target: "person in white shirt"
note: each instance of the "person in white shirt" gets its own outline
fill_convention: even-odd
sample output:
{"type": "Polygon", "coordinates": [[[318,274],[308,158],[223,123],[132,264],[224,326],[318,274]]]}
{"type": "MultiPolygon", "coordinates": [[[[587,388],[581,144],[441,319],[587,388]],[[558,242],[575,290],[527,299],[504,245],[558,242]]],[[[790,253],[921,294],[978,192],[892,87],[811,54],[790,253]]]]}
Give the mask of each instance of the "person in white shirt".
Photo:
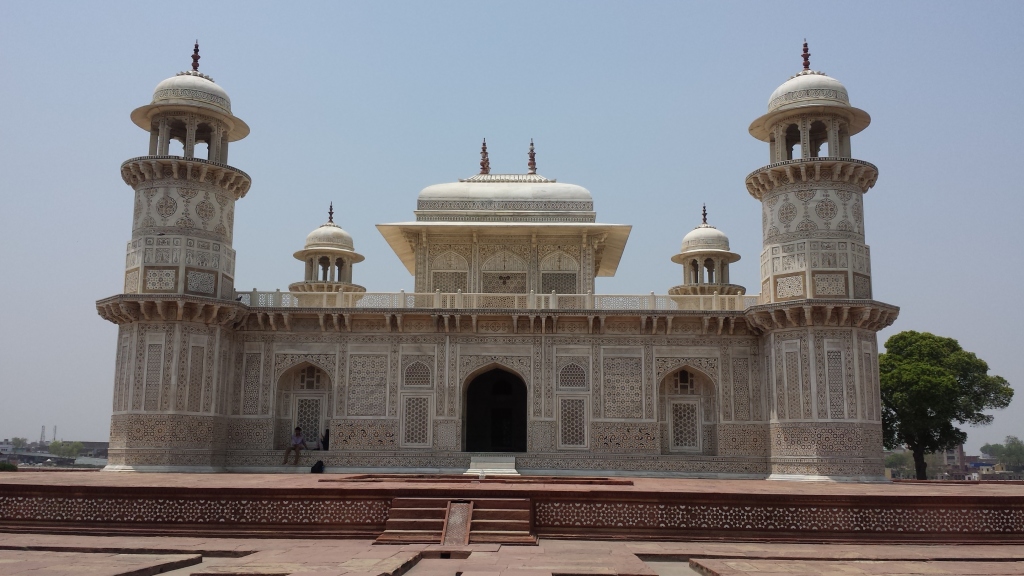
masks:
{"type": "Polygon", "coordinates": [[[295,454],[293,465],[298,465],[301,449],[307,448],[300,427],[296,427],[292,436],[289,447],[284,454],[284,460],[282,465],[286,465],[288,460],[289,453],[294,450],[295,454]]]}

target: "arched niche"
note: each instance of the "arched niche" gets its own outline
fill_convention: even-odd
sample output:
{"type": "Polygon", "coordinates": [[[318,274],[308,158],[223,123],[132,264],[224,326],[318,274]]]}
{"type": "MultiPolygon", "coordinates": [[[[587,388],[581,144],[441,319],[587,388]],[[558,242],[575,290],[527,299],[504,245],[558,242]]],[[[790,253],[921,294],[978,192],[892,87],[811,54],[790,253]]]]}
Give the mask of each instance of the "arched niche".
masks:
{"type": "Polygon", "coordinates": [[[684,363],[670,369],[659,383],[658,394],[658,417],[662,439],[662,453],[671,454],[692,454],[713,455],[717,454],[717,395],[713,376],[690,364],[684,363]]]}
{"type": "Polygon", "coordinates": [[[525,293],[529,291],[527,282],[528,266],[527,261],[507,250],[502,250],[493,255],[483,262],[481,269],[481,292],[488,293],[525,293]]]}
{"type": "Polygon", "coordinates": [[[274,442],[275,448],[283,449],[287,447],[295,426],[301,427],[307,446],[311,449],[317,446],[319,441],[329,424],[330,408],[333,404],[333,383],[328,372],[323,368],[310,361],[302,361],[282,371],[278,378],[275,402],[275,429],[274,442]]]}

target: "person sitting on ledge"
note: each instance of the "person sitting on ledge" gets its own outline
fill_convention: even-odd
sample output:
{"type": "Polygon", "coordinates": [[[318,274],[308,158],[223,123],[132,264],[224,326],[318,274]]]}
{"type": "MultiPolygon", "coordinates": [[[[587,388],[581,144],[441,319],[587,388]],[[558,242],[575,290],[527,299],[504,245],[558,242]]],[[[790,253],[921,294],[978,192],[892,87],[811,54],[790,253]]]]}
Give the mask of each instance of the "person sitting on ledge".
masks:
{"type": "Polygon", "coordinates": [[[301,431],[301,427],[296,427],[292,436],[290,446],[286,451],[284,455],[284,460],[282,465],[286,465],[287,463],[289,453],[294,450],[295,454],[293,465],[298,465],[301,449],[306,448],[306,444],[301,431]]]}

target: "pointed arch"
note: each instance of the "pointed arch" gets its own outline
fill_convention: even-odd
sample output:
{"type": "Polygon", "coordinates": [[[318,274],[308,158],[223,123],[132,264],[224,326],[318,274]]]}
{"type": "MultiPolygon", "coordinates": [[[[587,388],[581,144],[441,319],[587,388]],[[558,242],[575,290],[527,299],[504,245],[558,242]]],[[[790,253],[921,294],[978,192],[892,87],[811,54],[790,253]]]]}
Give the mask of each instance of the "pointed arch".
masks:
{"type": "MultiPolygon", "coordinates": [[[[462,392],[464,393],[469,384],[478,376],[491,370],[498,369],[511,373],[521,379],[524,383],[528,383],[530,380],[528,376],[530,357],[521,357],[528,364],[524,367],[517,367],[512,365],[516,363],[507,358],[492,358],[470,369],[462,378],[462,392]]],[[[511,360],[519,359],[519,357],[514,357],[511,360]]]]}
{"type": "Polygon", "coordinates": [[[575,272],[580,269],[579,263],[574,257],[563,251],[559,250],[544,257],[540,263],[540,270],[545,271],[556,271],[575,272]]]}
{"type": "Polygon", "coordinates": [[[526,272],[528,269],[528,263],[522,258],[507,250],[501,250],[484,261],[480,270],[487,272],[526,272]]]}
{"type": "Polygon", "coordinates": [[[335,354],[277,354],[275,360],[275,381],[280,380],[281,376],[287,371],[300,364],[307,363],[317,367],[324,371],[333,382],[335,380],[336,360],[335,354]]]}
{"type": "Polygon", "coordinates": [[[438,255],[431,260],[431,270],[452,271],[467,271],[469,268],[468,262],[465,257],[453,251],[449,250],[438,255]]]}
{"type": "Polygon", "coordinates": [[[582,390],[588,388],[589,381],[586,369],[577,362],[571,362],[564,366],[559,370],[557,382],[557,387],[564,389],[577,389],[582,390]]]}

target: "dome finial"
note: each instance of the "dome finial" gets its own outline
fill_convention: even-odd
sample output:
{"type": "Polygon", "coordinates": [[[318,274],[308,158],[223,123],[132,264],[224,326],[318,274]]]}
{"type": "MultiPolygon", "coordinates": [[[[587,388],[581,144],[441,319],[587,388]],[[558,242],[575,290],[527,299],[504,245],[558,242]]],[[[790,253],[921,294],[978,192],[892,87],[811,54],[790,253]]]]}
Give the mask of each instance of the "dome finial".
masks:
{"type": "Polygon", "coordinates": [[[329,223],[333,223],[333,213],[334,215],[333,208],[333,202],[331,202],[329,208],[329,223]]]}
{"type": "Polygon", "coordinates": [[[529,156],[528,169],[528,174],[536,174],[536,156],[535,152],[533,139],[531,138],[528,156],[529,156]]]}
{"type": "Polygon", "coordinates": [[[198,40],[196,40],[192,57],[192,71],[198,71],[199,67],[199,60],[200,60],[198,40]]]}
{"type": "Polygon", "coordinates": [[[706,204],[702,204],[702,223],[707,226],[707,215],[706,204]]]}
{"type": "Polygon", "coordinates": [[[490,169],[489,160],[486,143],[486,139],[484,137],[481,150],[480,174],[490,174],[490,169]]]}
{"type": "Polygon", "coordinates": [[[803,58],[803,70],[808,71],[810,70],[810,55],[806,38],[804,39],[802,56],[803,58]]]}

